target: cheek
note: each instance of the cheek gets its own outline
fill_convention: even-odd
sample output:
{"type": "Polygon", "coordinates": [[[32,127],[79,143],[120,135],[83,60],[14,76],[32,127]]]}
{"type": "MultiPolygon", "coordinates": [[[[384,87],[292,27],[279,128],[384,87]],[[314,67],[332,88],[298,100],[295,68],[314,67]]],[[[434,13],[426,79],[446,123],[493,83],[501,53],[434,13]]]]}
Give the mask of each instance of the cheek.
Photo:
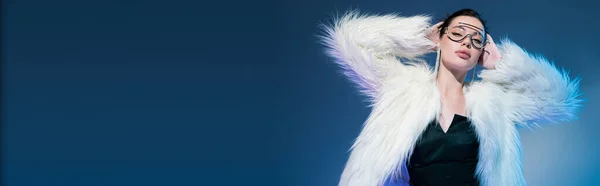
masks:
{"type": "Polygon", "coordinates": [[[481,56],[482,55],[482,51],[477,50],[473,52],[473,53],[476,58],[475,57],[476,60],[475,61],[477,62],[481,56]]]}
{"type": "Polygon", "coordinates": [[[447,37],[443,37],[440,41],[440,48],[442,51],[447,50],[453,50],[453,48],[455,48],[457,44],[456,42],[450,41],[447,37]]]}
{"type": "Polygon", "coordinates": [[[472,56],[468,61],[471,63],[476,65],[478,62],[481,54],[482,53],[477,50],[472,50],[471,52],[472,56]]]}

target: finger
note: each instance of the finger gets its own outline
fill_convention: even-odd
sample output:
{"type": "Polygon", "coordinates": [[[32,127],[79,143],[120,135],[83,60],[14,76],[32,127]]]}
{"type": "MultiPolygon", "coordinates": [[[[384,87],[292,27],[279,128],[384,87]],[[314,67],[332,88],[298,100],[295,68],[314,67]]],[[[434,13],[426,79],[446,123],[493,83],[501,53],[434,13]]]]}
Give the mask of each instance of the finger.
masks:
{"type": "Polygon", "coordinates": [[[493,44],[494,43],[493,39],[490,34],[485,34],[487,35],[487,39],[489,43],[493,44]]]}
{"type": "Polygon", "coordinates": [[[439,29],[439,27],[443,24],[443,22],[439,22],[437,23],[432,26],[431,25],[431,29],[439,32],[440,27],[439,29]]]}

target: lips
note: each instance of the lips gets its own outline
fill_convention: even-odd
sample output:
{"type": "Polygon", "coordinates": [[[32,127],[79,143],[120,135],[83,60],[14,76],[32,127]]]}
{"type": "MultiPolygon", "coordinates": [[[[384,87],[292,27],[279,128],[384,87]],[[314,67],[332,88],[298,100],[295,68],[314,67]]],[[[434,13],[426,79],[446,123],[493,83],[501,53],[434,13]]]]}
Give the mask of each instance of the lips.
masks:
{"type": "Polygon", "coordinates": [[[459,50],[455,52],[460,58],[465,59],[465,60],[470,58],[471,56],[469,52],[465,50],[459,50]]]}

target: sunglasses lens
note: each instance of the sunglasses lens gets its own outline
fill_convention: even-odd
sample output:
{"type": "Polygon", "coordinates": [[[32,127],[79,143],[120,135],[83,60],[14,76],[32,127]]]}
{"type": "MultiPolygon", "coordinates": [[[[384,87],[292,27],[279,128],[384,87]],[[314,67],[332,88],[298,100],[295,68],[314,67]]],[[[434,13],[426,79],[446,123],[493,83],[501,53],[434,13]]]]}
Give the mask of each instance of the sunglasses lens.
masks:
{"type": "Polygon", "coordinates": [[[451,39],[457,41],[455,40],[460,40],[464,38],[466,36],[466,32],[463,30],[458,28],[454,28],[450,30],[449,29],[448,35],[451,39]]]}
{"type": "Polygon", "coordinates": [[[473,46],[477,48],[482,48],[484,45],[484,39],[481,34],[477,33],[479,32],[473,33],[468,33],[462,28],[453,28],[448,31],[448,37],[451,39],[455,41],[459,41],[463,39],[468,36],[470,36],[473,46]]]}

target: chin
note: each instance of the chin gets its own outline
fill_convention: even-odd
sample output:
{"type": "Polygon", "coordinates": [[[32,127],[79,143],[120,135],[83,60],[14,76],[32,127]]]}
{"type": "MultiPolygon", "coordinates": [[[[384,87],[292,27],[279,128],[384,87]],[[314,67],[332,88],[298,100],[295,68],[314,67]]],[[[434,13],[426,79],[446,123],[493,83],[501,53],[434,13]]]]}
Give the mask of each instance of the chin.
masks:
{"type": "Polygon", "coordinates": [[[471,59],[467,60],[461,58],[457,58],[445,62],[444,64],[448,69],[453,70],[467,71],[471,69],[476,65],[477,61],[471,61],[471,59]]]}

